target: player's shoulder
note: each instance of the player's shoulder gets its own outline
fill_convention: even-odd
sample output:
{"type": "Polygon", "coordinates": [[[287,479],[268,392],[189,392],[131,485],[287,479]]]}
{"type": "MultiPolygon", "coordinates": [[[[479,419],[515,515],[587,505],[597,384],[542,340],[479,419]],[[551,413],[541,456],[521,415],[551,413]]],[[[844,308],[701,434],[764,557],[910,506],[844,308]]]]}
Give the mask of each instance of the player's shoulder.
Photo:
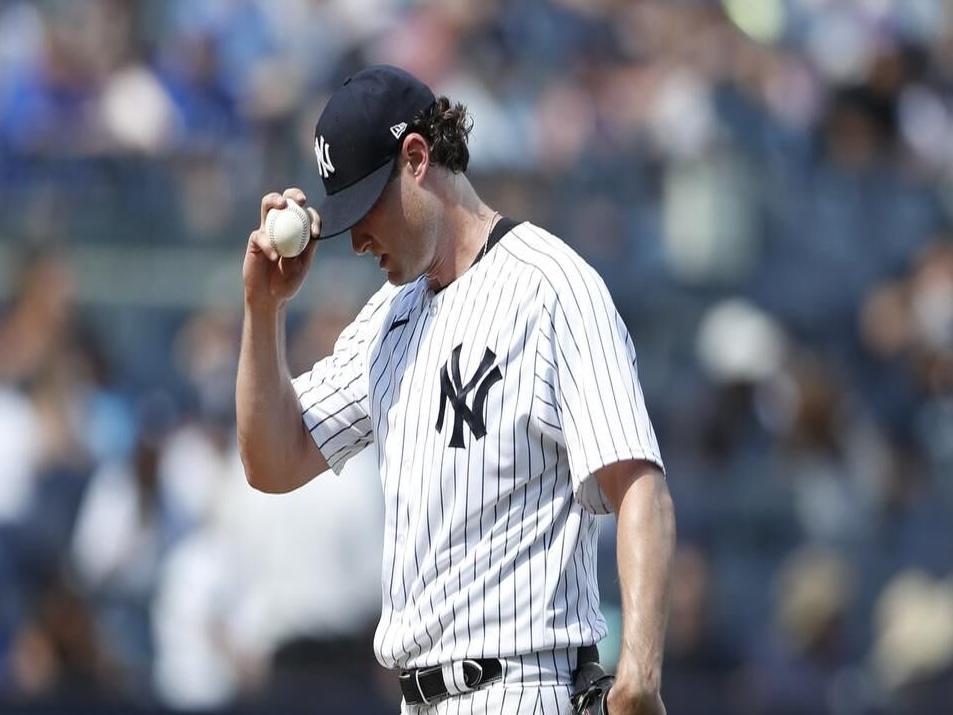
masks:
{"type": "Polygon", "coordinates": [[[587,287],[602,291],[606,290],[604,281],[595,269],[586,262],[575,250],[559,237],[531,222],[525,221],[514,227],[507,236],[506,247],[513,260],[523,263],[527,270],[536,271],[542,278],[542,284],[549,290],[552,300],[568,291],[578,291],[587,287]]]}

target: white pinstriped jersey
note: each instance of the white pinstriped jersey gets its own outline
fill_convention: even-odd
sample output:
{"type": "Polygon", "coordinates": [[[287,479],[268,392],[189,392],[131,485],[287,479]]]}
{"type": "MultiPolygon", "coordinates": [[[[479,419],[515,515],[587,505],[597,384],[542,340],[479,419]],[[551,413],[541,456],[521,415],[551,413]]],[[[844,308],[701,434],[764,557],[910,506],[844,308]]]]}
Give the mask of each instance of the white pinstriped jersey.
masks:
{"type": "Polygon", "coordinates": [[[638,380],[634,346],[600,276],[561,240],[527,222],[514,227],[478,262],[436,295],[422,278],[400,288],[385,283],[340,337],[331,355],[294,380],[305,423],[330,466],[339,473],[346,460],[372,443],[376,448],[385,501],[385,541],[382,570],[382,615],[374,640],[375,655],[384,667],[424,667],[472,657],[502,657],[595,644],[607,631],[599,609],[595,551],[597,526],[594,514],[610,511],[593,473],[602,466],[626,459],[646,459],[663,465],[638,380]]]}

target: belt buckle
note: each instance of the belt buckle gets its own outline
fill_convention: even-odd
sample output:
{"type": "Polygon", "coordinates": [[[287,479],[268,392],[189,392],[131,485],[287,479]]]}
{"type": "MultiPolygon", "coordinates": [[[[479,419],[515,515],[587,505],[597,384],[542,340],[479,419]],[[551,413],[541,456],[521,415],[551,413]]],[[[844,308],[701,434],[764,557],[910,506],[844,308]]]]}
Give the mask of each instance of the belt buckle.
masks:
{"type": "Polygon", "coordinates": [[[461,664],[461,670],[464,682],[471,690],[482,683],[484,672],[482,665],[477,661],[470,659],[465,659],[461,664]],[[469,664],[477,669],[477,676],[472,685],[466,681],[466,672],[462,665],[469,664]]]}

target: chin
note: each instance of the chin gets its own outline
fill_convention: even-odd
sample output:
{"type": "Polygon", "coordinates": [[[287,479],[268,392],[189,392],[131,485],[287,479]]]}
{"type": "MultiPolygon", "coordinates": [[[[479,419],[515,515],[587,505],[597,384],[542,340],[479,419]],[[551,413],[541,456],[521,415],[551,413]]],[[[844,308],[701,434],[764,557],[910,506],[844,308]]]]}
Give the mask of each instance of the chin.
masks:
{"type": "Polygon", "coordinates": [[[395,286],[399,286],[408,284],[416,280],[426,272],[422,271],[416,271],[397,268],[392,269],[385,269],[388,281],[395,286]]]}
{"type": "Polygon", "coordinates": [[[397,271],[387,271],[387,279],[391,284],[395,286],[399,286],[404,285],[410,282],[407,276],[397,271]]]}

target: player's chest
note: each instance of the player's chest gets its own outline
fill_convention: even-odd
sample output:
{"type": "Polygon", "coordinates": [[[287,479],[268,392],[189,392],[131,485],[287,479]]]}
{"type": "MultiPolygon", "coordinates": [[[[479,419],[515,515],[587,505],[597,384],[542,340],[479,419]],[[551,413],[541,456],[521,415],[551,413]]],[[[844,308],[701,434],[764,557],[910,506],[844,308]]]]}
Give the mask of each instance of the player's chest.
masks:
{"type": "Polygon", "coordinates": [[[466,450],[498,441],[502,432],[512,433],[513,423],[531,410],[538,329],[534,296],[515,292],[492,300],[470,301],[459,295],[437,296],[436,301],[419,301],[403,312],[396,310],[369,361],[369,407],[377,439],[384,443],[395,440],[418,444],[418,451],[438,457],[445,450],[466,450]]]}

